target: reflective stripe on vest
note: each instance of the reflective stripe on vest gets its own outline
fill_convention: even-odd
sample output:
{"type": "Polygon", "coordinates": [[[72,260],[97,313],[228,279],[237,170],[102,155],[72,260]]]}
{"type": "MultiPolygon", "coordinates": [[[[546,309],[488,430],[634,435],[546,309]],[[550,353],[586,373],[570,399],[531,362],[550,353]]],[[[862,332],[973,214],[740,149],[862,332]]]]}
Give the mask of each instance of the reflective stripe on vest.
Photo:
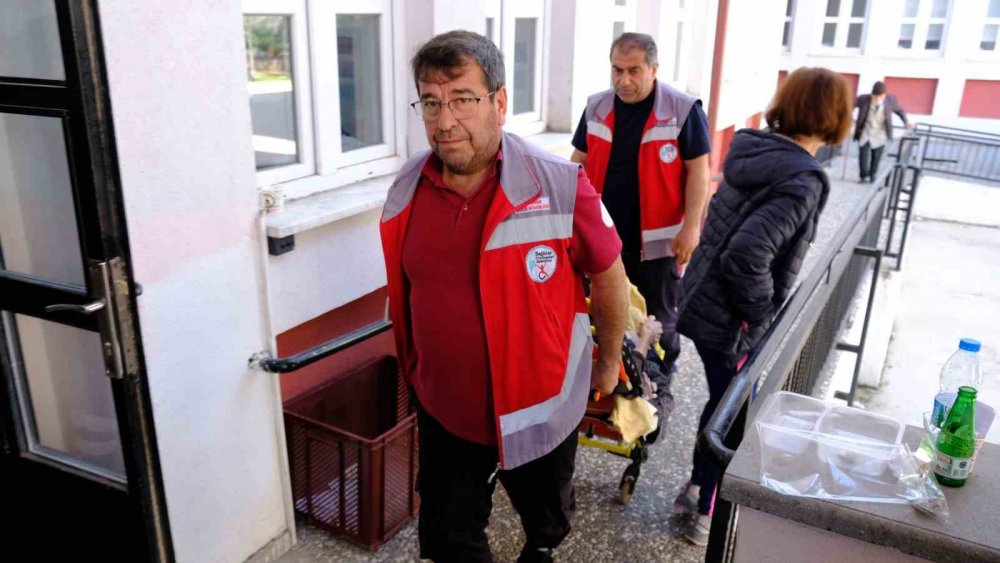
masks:
{"type": "Polygon", "coordinates": [[[503,442],[503,466],[510,467],[521,459],[537,459],[565,440],[577,427],[585,412],[591,381],[592,345],[589,316],[584,313],[578,313],[574,321],[567,366],[559,394],[543,402],[499,417],[500,431],[503,442]]]}

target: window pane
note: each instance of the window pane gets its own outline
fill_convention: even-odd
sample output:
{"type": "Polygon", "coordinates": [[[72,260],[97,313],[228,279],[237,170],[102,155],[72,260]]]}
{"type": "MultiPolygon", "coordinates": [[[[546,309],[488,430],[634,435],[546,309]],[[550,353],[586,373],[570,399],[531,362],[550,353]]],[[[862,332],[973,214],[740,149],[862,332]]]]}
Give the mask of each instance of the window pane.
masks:
{"type": "Polygon", "coordinates": [[[626,6],[627,4],[627,0],[615,0],[615,5],[618,6],[626,6]]]}
{"type": "Polygon", "coordinates": [[[786,16],[792,16],[794,0],[787,0],[786,7],[786,16]]]}
{"type": "Polygon", "coordinates": [[[625,23],[622,21],[615,21],[613,24],[613,38],[616,39],[624,33],[624,27],[625,23]]]}
{"type": "Polygon", "coordinates": [[[931,17],[938,18],[943,18],[947,16],[948,8],[948,0],[934,0],[932,7],[931,17]]]}
{"type": "Polygon", "coordinates": [[[249,15],[244,17],[246,51],[248,70],[248,91],[250,100],[256,170],[298,163],[298,151],[295,98],[292,70],[290,16],[272,15],[249,15]]]}
{"type": "Polygon", "coordinates": [[[674,51],[675,56],[674,63],[674,70],[673,79],[675,83],[680,80],[681,64],[681,57],[683,42],[683,22],[677,22],[676,44],[674,51]]]}
{"type": "Polygon", "coordinates": [[[514,90],[513,113],[517,114],[535,111],[535,84],[536,30],[537,18],[515,18],[514,55],[514,90]]]}
{"type": "Polygon", "coordinates": [[[26,0],[4,0],[0,5],[0,76],[57,80],[65,79],[55,7],[55,3],[50,1],[26,0]]]}
{"type": "Polygon", "coordinates": [[[494,28],[494,18],[488,17],[486,20],[486,35],[489,40],[496,43],[494,28]]]}
{"type": "Polygon", "coordinates": [[[852,48],[856,48],[860,47],[864,24],[858,23],[853,23],[849,25],[848,30],[847,47],[852,48]]]}
{"type": "Polygon", "coordinates": [[[25,408],[26,427],[34,452],[47,457],[56,457],[75,466],[104,473],[124,481],[125,471],[115,408],[110,382],[106,376],[100,334],[27,316],[4,313],[5,330],[16,328],[16,338],[11,338],[13,357],[20,356],[15,375],[21,401],[25,408]]]}
{"type": "Polygon", "coordinates": [[[853,0],[852,10],[851,13],[851,17],[865,17],[865,15],[867,4],[867,0],[853,0]]]}
{"type": "Polygon", "coordinates": [[[788,47],[789,45],[790,26],[790,22],[786,21],[783,28],[782,42],[782,46],[788,47]]]}
{"type": "Polygon", "coordinates": [[[918,12],[919,4],[920,0],[906,0],[904,11],[904,17],[916,17],[918,12]]]}
{"type": "Polygon", "coordinates": [[[928,28],[928,33],[925,45],[925,50],[938,50],[941,46],[941,41],[943,34],[943,24],[931,24],[928,28]]]}
{"type": "Polygon", "coordinates": [[[902,24],[900,31],[900,36],[898,42],[898,47],[905,49],[909,49],[912,48],[912,44],[915,28],[915,24],[902,24]]]}
{"type": "Polygon", "coordinates": [[[840,0],[827,0],[826,17],[836,17],[839,15],[840,7],[840,0]]]}
{"type": "Polygon", "coordinates": [[[62,120],[58,118],[0,113],[0,252],[1,262],[5,270],[83,286],[85,282],[62,120]]]}
{"type": "Polygon", "coordinates": [[[836,30],[837,24],[833,23],[826,23],[823,28],[822,45],[827,46],[834,46],[835,39],[836,35],[836,30]]]}
{"type": "Polygon", "coordinates": [[[988,11],[988,17],[1000,17],[1000,0],[990,0],[988,11]]]}
{"type": "Polygon", "coordinates": [[[998,29],[1000,26],[995,24],[991,25],[986,25],[984,28],[983,35],[981,40],[980,49],[983,50],[994,50],[996,45],[998,34],[998,29]]]}
{"type": "Polygon", "coordinates": [[[383,143],[381,73],[380,40],[380,15],[355,15],[337,14],[337,36],[341,129],[342,151],[345,152],[383,143]]]}

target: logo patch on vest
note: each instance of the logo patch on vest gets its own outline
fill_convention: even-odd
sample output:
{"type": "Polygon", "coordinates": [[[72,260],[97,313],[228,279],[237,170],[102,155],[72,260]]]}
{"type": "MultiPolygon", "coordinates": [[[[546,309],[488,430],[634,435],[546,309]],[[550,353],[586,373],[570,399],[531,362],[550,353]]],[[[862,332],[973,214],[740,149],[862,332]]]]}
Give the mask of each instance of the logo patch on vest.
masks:
{"type": "Polygon", "coordinates": [[[543,196],[521,209],[514,213],[517,214],[521,214],[533,212],[546,211],[550,211],[550,204],[549,197],[543,196]]]}
{"type": "Polygon", "coordinates": [[[678,155],[678,151],[676,146],[672,144],[668,143],[660,147],[659,153],[659,157],[661,161],[668,164],[673,162],[677,159],[678,155]]]}
{"type": "Polygon", "coordinates": [[[557,256],[555,252],[550,246],[540,245],[529,250],[526,256],[526,265],[528,274],[531,279],[538,283],[542,283],[546,281],[555,273],[557,265],[557,256]]]}

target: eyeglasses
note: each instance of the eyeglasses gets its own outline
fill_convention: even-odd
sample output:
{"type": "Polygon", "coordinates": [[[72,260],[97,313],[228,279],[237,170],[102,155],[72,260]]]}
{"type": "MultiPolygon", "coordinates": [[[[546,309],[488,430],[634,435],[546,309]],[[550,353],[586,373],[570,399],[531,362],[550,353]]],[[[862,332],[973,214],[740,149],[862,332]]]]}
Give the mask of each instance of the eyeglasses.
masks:
{"type": "MultiPolygon", "coordinates": [[[[466,119],[474,117],[477,113],[480,101],[493,95],[496,91],[477,97],[458,97],[451,100],[447,103],[448,107],[455,119],[466,119]]],[[[436,121],[440,116],[442,105],[442,101],[431,99],[419,100],[410,104],[416,114],[421,120],[428,121],[436,121]]]]}

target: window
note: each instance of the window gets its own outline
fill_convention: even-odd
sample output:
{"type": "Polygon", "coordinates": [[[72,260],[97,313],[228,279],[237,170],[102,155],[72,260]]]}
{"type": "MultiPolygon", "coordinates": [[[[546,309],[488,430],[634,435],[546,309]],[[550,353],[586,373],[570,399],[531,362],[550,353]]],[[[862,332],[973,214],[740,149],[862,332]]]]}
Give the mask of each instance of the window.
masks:
{"type": "Polygon", "coordinates": [[[1000,0],[990,0],[988,6],[986,18],[979,46],[980,50],[997,52],[998,31],[1000,31],[1000,0]]]}
{"type": "Polygon", "coordinates": [[[348,4],[313,0],[243,0],[248,82],[258,185],[295,181],[285,189],[292,198],[370,177],[395,172],[402,161],[397,149],[402,147],[403,123],[396,121],[394,109],[405,104],[393,62],[397,59],[392,0],[354,0],[348,4]]]}
{"type": "Polygon", "coordinates": [[[905,0],[897,45],[900,50],[941,52],[944,42],[950,8],[950,0],[905,0]]]}
{"type": "Polygon", "coordinates": [[[543,57],[544,3],[531,0],[502,0],[502,24],[500,30],[501,41],[500,46],[507,63],[505,80],[507,85],[510,129],[525,135],[544,131],[543,114],[543,57]]]}
{"type": "Polygon", "coordinates": [[[495,31],[495,24],[496,18],[492,17],[486,17],[486,37],[495,44],[497,44],[497,39],[495,31]]]}
{"type": "Polygon", "coordinates": [[[785,17],[782,38],[782,45],[785,51],[790,51],[792,26],[794,7],[794,0],[787,0],[785,17]]]}
{"type": "Polygon", "coordinates": [[[616,39],[622,35],[625,31],[625,21],[614,21],[613,24],[613,39],[616,39]]]}
{"type": "MultiPolygon", "coordinates": [[[[825,47],[860,51],[864,38],[868,6],[868,0],[827,0],[821,39],[821,45],[825,47]]],[[[786,26],[790,21],[790,16],[786,16],[786,26]]]]}
{"type": "Polygon", "coordinates": [[[687,90],[687,85],[683,83],[687,77],[687,65],[689,57],[687,53],[687,37],[685,29],[688,29],[688,12],[685,7],[685,0],[675,0],[671,6],[665,10],[667,20],[663,25],[662,30],[675,30],[675,35],[671,37],[665,33],[660,39],[659,59],[660,68],[658,72],[658,77],[669,82],[681,90],[687,90]],[[664,48],[671,45],[670,49],[664,48]]]}

